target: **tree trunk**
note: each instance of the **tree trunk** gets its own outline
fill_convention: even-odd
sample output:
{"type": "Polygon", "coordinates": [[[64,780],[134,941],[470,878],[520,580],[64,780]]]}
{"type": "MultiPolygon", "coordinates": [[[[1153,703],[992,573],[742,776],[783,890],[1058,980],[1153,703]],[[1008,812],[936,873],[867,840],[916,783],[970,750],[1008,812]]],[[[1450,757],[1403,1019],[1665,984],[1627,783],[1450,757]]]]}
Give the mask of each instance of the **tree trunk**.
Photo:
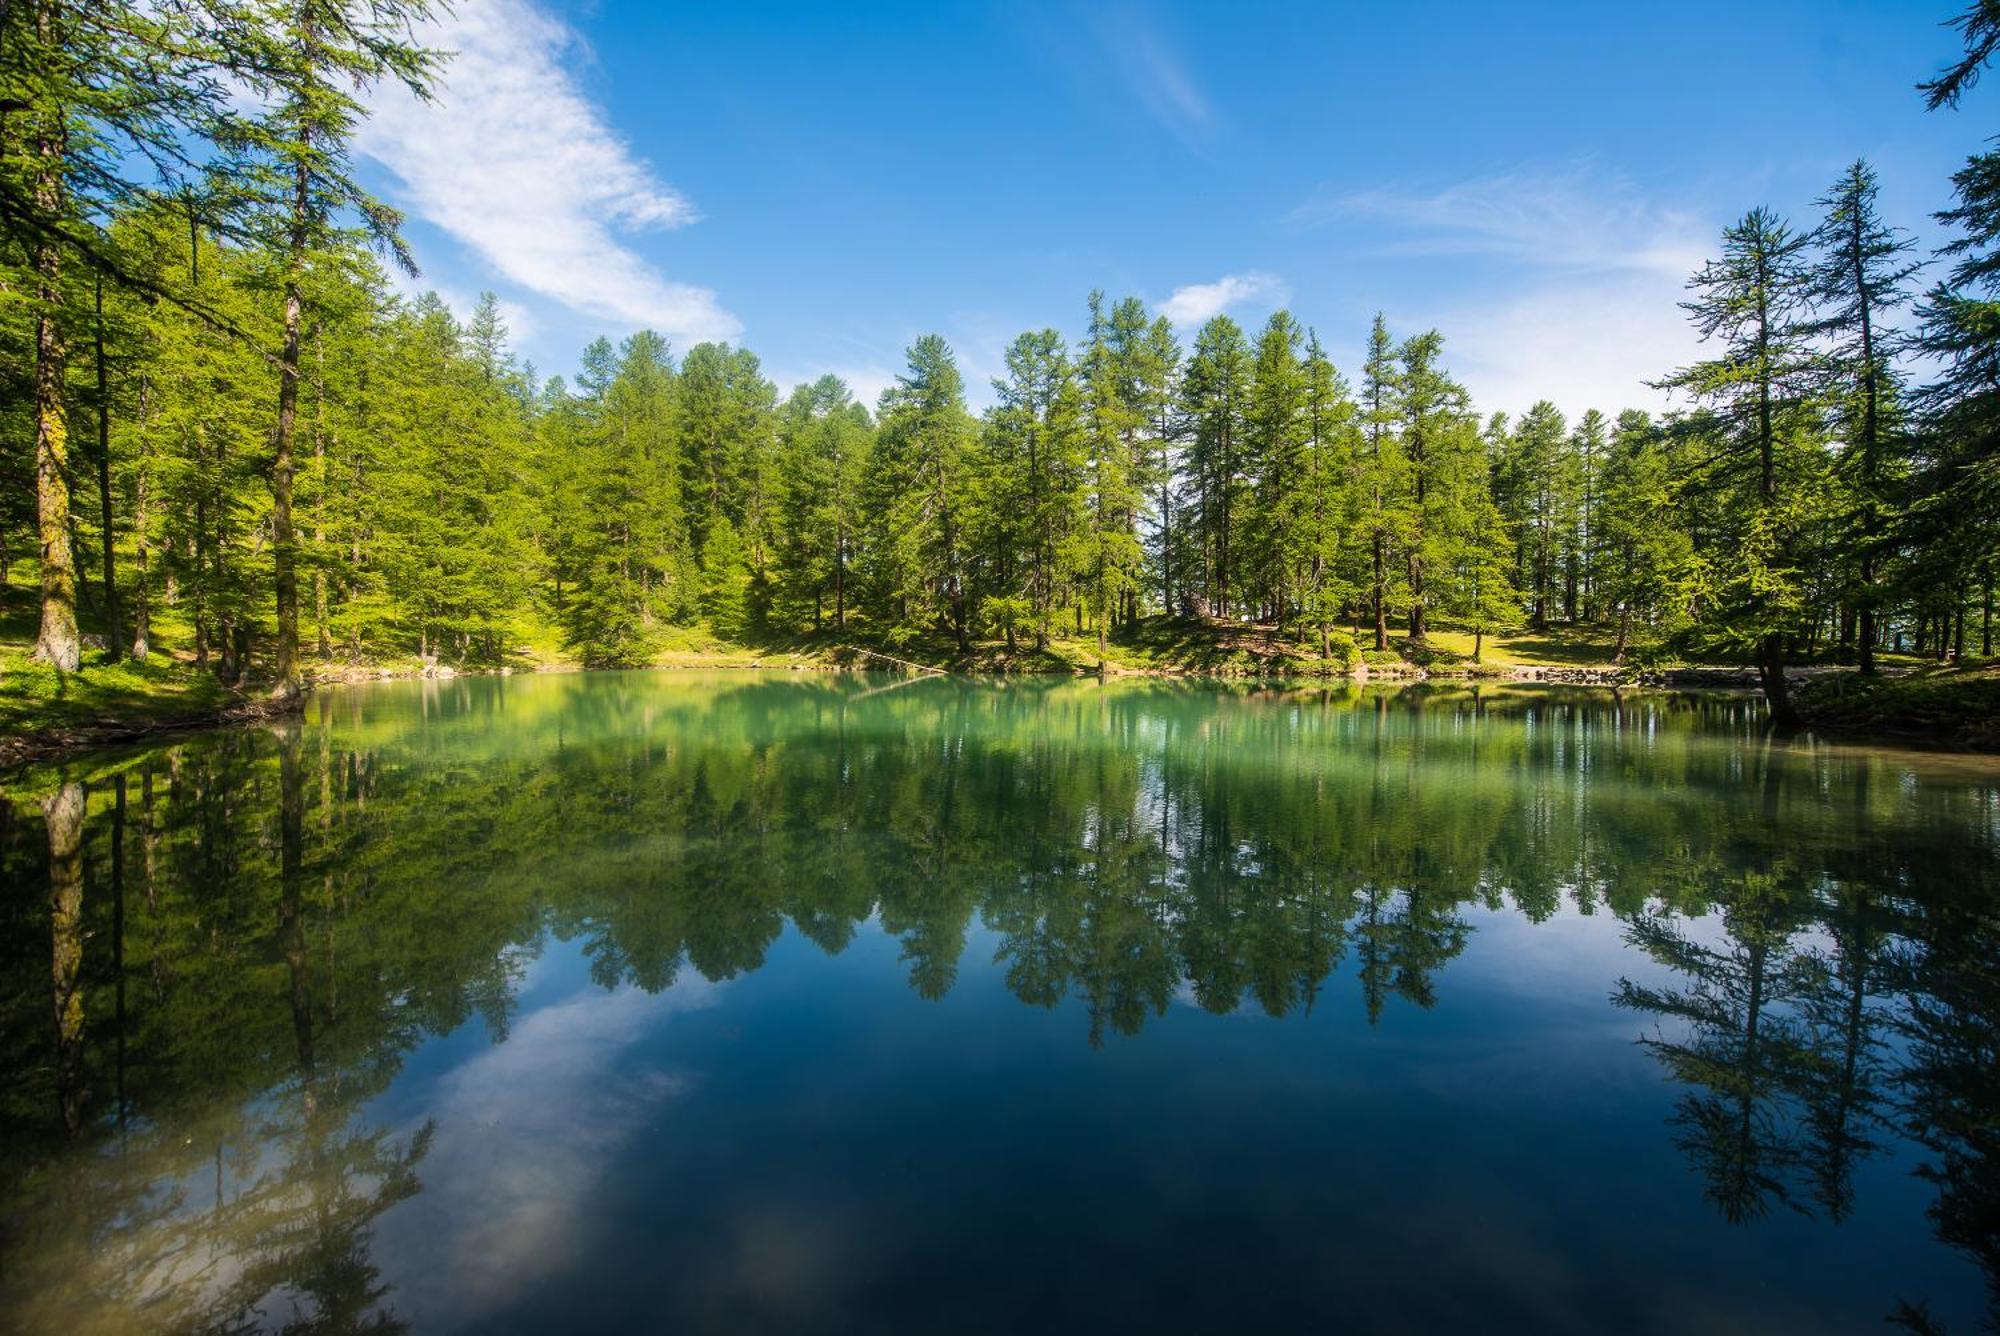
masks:
{"type": "Polygon", "coordinates": [[[1993,572],[1992,562],[1988,562],[1984,570],[1983,584],[1981,650],[1982,657],[1992,656],[1993,572]]]}
{"type": "Polygon", "coordinates": [[[1373,585],[1374,647],[1378,652],[1388,649],[1385,588],[1385,546],[1383,536],[1378,532],[1373,539],[1373,585]]]}
{"type": "Polygon", "coordinates": [[[1784,669],[1784,634],[1775,632],[1765,635],[1759,645],[1758,669],[1772,722],[1783,727],[1797,726],[1800,720],[1790,696],[1789,686],[1784,669]]]}
{"type": "Polygon", "coordinates": [[[108,658],[117,659],[123,652],[123,640],[115,568],[115,536],[111,480],[109,428],[109,396],[103,309],[103,281],[101,273],[96,276],[94,293],[95,309],[95,347],[98,451],[97,466],[101,520],[102,572],[105,600],[105,650],[108,658]]]}
{"type": "MultiPolygon", "coordinates": [[[[34,658],[67,673],[80,668],[81,648],[76,619],[76,578],[70,538],[66,424],[63,405],[66,350],[55,320],[60,301],[61,252],[46,235],[34,243],[32,253],[36,287],[34,396],[36,477],[41,595],[40,622],[34,658]]],[[[59,111],[44,113],[37,127],[34,150],[37,162],[32,190],[36,210],[50,223],[61,217],[64,204],[62,175],[67,136],[59,111]]],[[[35,6],[36,35],[45,48],[55,45],[58,4],[49,0],[35,6]]]]}
{"type": "Polygon", "coordinates": [[[325,544],[326,540],[325,514],[328,485],[328,471],[325,425],[325,367],[323,338],[315,332],[315,354],[319,386],[315,401],[314,438],[315,476],[317,492],[315,497],[312,541],[314,545],[313,578],[314,612],[318,658],[323,664],[331,661],[332,653],[328,617],[325,544]]]}
{"type": "Polygon", "coordinates": [[[835,623],[837,628],[845,630],[845,577],[844,538],[835,553],[835,623]]]}
{"type": "Polygon", "coordinates": [[[143,662],[150,656],[150,625],[149,568],[150,548],[147,529],[149,521],[149,473],[142,462],[136,481],[137,492],[134,522],[135,540],[135,577],[134,622],[131,652],[133,658],[143,662]]]}
{"type": "Polygon", "coordinates": [[[292,521],[293,480],[302,315],[300,280],[308,242],[309,172],[303,161],[295,169],[288,262],[285,280],[278,411],[271,476],[273,560],[277,631],[273,665],[272,698],[286,701],[299,695],[302,689],[298,650],[298,599],[295,534],[292,521]]]}

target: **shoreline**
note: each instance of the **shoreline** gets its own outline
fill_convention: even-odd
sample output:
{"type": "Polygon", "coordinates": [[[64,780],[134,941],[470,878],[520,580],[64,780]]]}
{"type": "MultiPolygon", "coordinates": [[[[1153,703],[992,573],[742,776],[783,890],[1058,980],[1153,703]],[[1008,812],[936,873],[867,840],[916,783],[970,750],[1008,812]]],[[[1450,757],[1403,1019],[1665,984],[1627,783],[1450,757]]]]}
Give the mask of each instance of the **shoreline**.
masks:
{"type": "MultiPolygon", "coordinates": [[[[308,677],[305,692],[289,702],[237,695],[214,708],[58,727],[0,737],[0,773],[170,734],[257,723],[302,713],[315,690],[380,682],[612,671],[671,672],[706,671],[866,672],[861,660],[882,658],[908,674],[968,678],[1016,676],[1130,678],[1263,682],[1277,685],[1333,682],[1401,687],[1433,683],[1595,688],[1617,690],[1756,690],[1757,673],[1751,668],[1691,667],[1652,671],[1608,667],[1526,664],[1479,666],[1372,665],[1362,662],[1339,672],[1321,673],[1185,667],[1108,667],[1095,671],[1045,665],[966,668],[922,663],[845,645],[845,662],[826,654],[791,654],[780,660],[756,655],[711,655],[620,670],[593,670],[562,662],[458,668],[450,665],[382,667],[357,665],[308,677]]],[[[1809,718],[1806,727],[1846,740],[1915,743],[1944,751],[2000,752],[2000,732],[1951,733],[1890,717],[1856,722],[1848,715],[1829,713],[1809,718]]],[[[1850,669],[1806,667],[1790,671],[1795,684],[1854,678],[1850,669]]],[[[1897,677],[1882,677],[1865,689],[1879,691],[1897,677]]],[[[1843,701],[1862,688],[1850,686],[1836,693],[1843,701]]]]}

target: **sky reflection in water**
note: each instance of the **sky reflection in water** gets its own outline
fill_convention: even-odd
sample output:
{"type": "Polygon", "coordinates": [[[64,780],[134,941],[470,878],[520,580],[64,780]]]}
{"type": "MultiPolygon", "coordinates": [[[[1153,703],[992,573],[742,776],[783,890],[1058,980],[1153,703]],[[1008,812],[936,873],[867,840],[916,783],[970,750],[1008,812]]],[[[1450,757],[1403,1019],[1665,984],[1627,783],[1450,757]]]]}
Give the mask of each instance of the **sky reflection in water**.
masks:
{"type": "Polygon", "coordinates": [[[610,675],[386,685],[324,695],[302,728],[207,735],[22,781],[6,806],[0,1010],[8,1065],[0,1317],[27,1328],[537,1330],[1217,1329],[1269,1324],[1586,1331],[1873,1329],[1897,1311],[1969,1330],[1997,1311],[2000,766],[1988,760],[1766,739],[1747,699],[1469,688],[1284,693],[1162,682],[983,683],[810,675],[610,675]]]}

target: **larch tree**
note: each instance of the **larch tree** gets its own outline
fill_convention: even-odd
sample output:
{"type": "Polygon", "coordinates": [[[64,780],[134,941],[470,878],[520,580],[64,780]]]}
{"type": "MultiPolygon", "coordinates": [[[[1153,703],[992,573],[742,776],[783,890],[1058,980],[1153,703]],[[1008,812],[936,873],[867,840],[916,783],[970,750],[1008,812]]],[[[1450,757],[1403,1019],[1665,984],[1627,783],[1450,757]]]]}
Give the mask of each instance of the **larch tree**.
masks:
{"type": "Polygon", "coordinates": [[[1299,485],[1292,504],[1297,593],[1300,616],[1316,629],[1322,659],[1331,657],[1331,625],[1358,591],[1348,551],[1358,509],[1355,482],[1355,462],[1362,444],[1358,409],[1347,384],[1328,357],[1316,333],[1308,332],[1304,362],[1303,436],[1299,485]]]}
{"type": "Polygon", "coordinates": [[[970,642],[965,542],[966,458],[973,426],[965,407],[963,380],[950,347],[940,335],[923,335],[909,348],[907,368],[883,397],[876,447],[870,459],[866,488],[872,530],[872,567],[876,594],[893,624],[906,624],[914,617],[931,620],[950,633],[962,650],[970,642]]]}
{"type": "Polygon", "coordinates": [[[1302,359],[1304,332],[1287,311],[1272,314],[1257,341],[1243,420],[1243,470],[1250,481],[1241,518],[1238,568],[1244,590],[1268,617],[1285,627],[1293,604],[1295,563],[1305,543],[1300,504],[1304,499],[1307,381],[1302,359]]]}
{"type": "Polygon", "coordinates": [[[1084,489],[1088,513],[1079,566],[1095,627],[1100,665],[1105,661],[1107,634],[1114,619],[1133,605],[1143,569],[1143,554],[1137,534],[1137,517],[1143,501],[1139,478],[1150,462],[1143,442],[1146,367],[1131,366],[1135,332],[1131,311],[1124,312],[1122,328],[1104,312],[1102,294],[1093,292],[1088,302],[1090,317],[1081,368],[1084,489]]]}
{"type": "Polygon", "coordinates": [[[1872,167],[1857,160],[1819,203],[1825,216],[1813,239],[1820,250],[1810,278],[1819,334],[1826,344],[1824,365],[1834,430],[1845,444],[1843,463],[1856,508],[1853,538],[1854,587],[1849,599],[1856,610],[1858,663],[1862,673],[1874,672],[1881,592],[1877,583],[1888,539],[1885,531],[1905,461],[1895,447],[1904,438],[1895,419],[1896,361],[1906,341],[1890,320],[1910,300],[1909,283],[1921,267],[1912,257],[1913,241],[1881,220],[1877,206],[1879,185],[1872,167]]]}
{"type": "Polygon", "coordinates": [[[195,158],[228,103],[219,70],[227,54],[206,37],[201,6],[156,6],[125,0],[29,0],[0,7],[0,113],[8,119],[0,141],[0,222],[20,270],[7,285],[27,297],[31,322],[33,466],[41,600],[34,657],[65,673],[81,667],[81,643],[76,620],[77,574],[71,541],[68,378],[69,344],[82,294],[104,288],[178,297],[119,252],[108,231],[115,214],[144,207],[180,187],[198,170],[195,158]]]}
{"type": "Polygon", "coordinates": [[[1200,555],[1200,582],[1207,610],[1212,616],[1229,617],[1236,571],[1233,547],[1246,491],[1244,421],[1252,375],[1252,355],[1240,327],[1226,315],[1218,315],[1203,325],[1197,335],[1181,383],[1181,401],[1188,439],[1186,460],[1191,498],[1187,523],[1200,555]]]}
{"type": "Polygon", "coordinates": [[[350,161],[355,127],[364,113],[360,98],[383,81],[400,84],[418,98],[428,98],[438,71],[438,54],[417,45],[410,34],[432,11],[430,0],[270,0],[252,22],[233,25],[229,38],[245,51],[238,72],[262,105],[234,122],[221,141],[232,154],[222,169],[227,188],[250,201],[243,231],[276,258],[282,307],[277,356],[278,394],[269,473],[276,638],[272,667],[274,697],[295,698],[302,688],[298,639],[298,543],[293,518],[295,448],[310,270],[357,229],[413,277],[417,268],[400,234],[401,215],[363,188],[350,161]]]}
{"type": "Polygon", "coordinates": [[[1687,394],[1707,412],[1703,427],[1711,450],[1702,481],[1720,509],[1726,540],[1715,547],[1705,575],[1710,636],[1715,644],[1752,651],[1773,719],[1783,725],[1797,722],[1785,675],[1789,636],[1796,630],[1801,608],[1804,537],[1821,497],[1814,442],[1807,440],[1816,378],[1810,307],[1809,237],[1799,234],[1768,210],[1758,207],[1723,232],[1721,257],[1708,262],[1688,282],[1694,297],[1683,304],[1703,341],[1717,344],[1715,357],[1679,369],[1658,384],[1687,394]]]}
{"type": "Polygon", "coordinates": [[[1466,391],[1442,368],[1442,335],[1430,330],[1405,341],[1398,350],[1403,457],[1411,480],[1403,545],[1408,579],[1410,640],[1419,646],[1427,640],[1431,574],[1452,564],[1453,547],[1463,529],[1459,513],[1466,504],[1468,483],[1476,468],[1478,488],[1484,490],[1486,479],[1483,458],[1477,452],[1477,426],[1466,391]]]}
{"type": "Polygon", "coordinates": [[[1373,620],[1373,648],[1379,652],[1388,649],[1388,606],[1402,584],[1397,574],[1399,545],[1408,510],[1406,498],[1409,471],[1400,435],[1400,372],[1384,316],[1378,313],[1373,320],[1363,368],[1360,400],[1362,441],[1356,468],[1361,517],[1368,544],[1368,600],[1373,620]]]}

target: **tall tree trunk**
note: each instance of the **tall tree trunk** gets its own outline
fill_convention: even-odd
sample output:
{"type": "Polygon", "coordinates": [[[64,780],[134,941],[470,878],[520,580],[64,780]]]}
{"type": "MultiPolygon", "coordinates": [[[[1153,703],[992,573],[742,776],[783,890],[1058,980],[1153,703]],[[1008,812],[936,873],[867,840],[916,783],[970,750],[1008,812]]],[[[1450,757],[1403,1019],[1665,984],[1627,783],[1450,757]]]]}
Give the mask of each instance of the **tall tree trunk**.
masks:
{"type": "Polygon", "coordinates": [[[149,480],[147,471],[142,467],[137,479],[137,494],[135,514],[135,586],[133,639],[131,649],[132,658],[144,662],[150,655],[150,622],[149,569],[150,547],[147,534],[149,519],[149,480]]]}
{"type": "Polygon", "coordinates": [[[150,546],[148,528],[150,521],[150,474],[145,437],[150,405],[150,383],[142,377],[138,418],[141,436],[137,477],[134,521],[135,555],[134,621],[131,656],[143,662],[150,654],[150,546]]]}
{"type": "MultiPolygon", "coordinates": [[[[61,255],[56,244],[45,234],[33,243],[32,260],[36,283],[34,400],[36,477],[41,595],[40,622],[34,657],[66,673],[80,668],[81,647],[76,618],[76,578],[70,537],[66,423],[63,404],[66,351],[56,318],[60,300],[61,255]]],[[[66,131],[59,109],[43,113],[35,130],[33,204],[45,223],[56,223],[64,211],[63,165],[66,152],[66,131]]],[[[60,5],[54,0],[42,0],[33,10],[37,40],[47,49],[56,45],[60,5]]]]}
{"type": "Polygon", "coordinates": [[[1378,530],[1373,539],[1373,585],[1372,592],[1374,631],[1374,650],[1384,651],[1388,648],[1386,599],[1385,594],[1385,570],[1386,560],[1384,536],[1378,530]]]}
{"type": "Polygon", "coordinates": [[[1993,576],[1993,565],[1990,560],[1984,567],[1983,577],[1981,652],[1982,657],[1990,657],[1992,652],[1993,576]]]}
{"type": "Polygon", "coordinates": [[[103,307],[103,278],[100,272],[96,277],[94,292],[98,454],[97,461],[105,619],[105,647],[108,658],[117,659],[124,649],[115,567],[115,544],[109,432],[109,394],[103,307]]]}
{"type": "Polygon", "coordinates": [[[332,654],[329,626],[325,552],[326,534],[325,520],[328,479],[326,432],[324,423],[326,386],[323,336],[315,331],[316,369],[319,381],[313,429],[316,491],[313,516],[313,590],[317,656],[322,663],[330,662],[332,654]]]}
{"type": "Polygon", "coordinates": [[[298,651],[298,595],[296,565],[296,540],[292,519],[293,480],[302,316],[300,281],[307,251],[311,180],[303,160],[295,168],[291,228],[285,282],[278,413],[271,481],[274,578],[277,630],[273,670],[272,698],[286,701],[300,696],[302,688],[298,651]]]}
{"type": "Polygon", "coordinates": [[[836,544],[834,576],[835,600],[835,624],[838,629],[845,630],[845,539],[843,535],[836,544]]]}

